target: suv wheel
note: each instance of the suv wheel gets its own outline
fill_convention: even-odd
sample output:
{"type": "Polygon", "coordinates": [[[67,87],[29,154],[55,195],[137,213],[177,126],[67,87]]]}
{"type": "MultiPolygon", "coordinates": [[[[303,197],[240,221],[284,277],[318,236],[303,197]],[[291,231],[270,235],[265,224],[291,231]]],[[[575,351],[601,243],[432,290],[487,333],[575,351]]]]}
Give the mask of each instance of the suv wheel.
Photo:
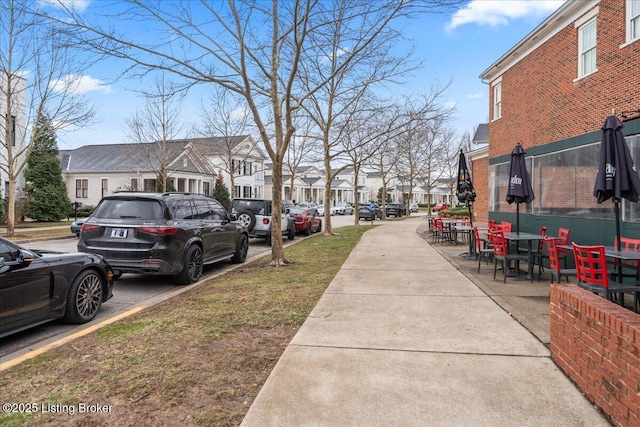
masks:
{"type": "Polygon", "coordinates": [[[245,234],[239,236],[235,253],[231,260],[234,263],[244,263],[247,257],[249,247],[249,243],[248,238],[245,234]]]}
{"type": "Polygon", "coordinates": [[[183,270],[176,277],[177,283],[181,285],[187,285],[198,281],[202,275],[203,267],[203,257],[202,251],[198,245],[193,245],[189,247],[184,260],[183,270]]]}
{"type": "Polygon", "coordinates": [[[248,210],[247,210],[240,212],[237,216],[237,221],[245,227],[246,227],[248,231],[251,231],[254,227],[256,223],[256,218],[254,213],[248,210]]]}

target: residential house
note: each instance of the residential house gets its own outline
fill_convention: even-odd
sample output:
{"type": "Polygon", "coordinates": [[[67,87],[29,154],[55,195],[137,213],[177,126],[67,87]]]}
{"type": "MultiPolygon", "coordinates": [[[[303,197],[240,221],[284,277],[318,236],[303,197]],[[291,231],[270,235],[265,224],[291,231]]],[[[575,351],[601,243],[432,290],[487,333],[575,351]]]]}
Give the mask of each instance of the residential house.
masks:
{"type": "Polygon", "coordinates": [[[223,180],[233,197],[252,198],[270,198],[270,193],[265,193],[265,163],[267,156],[252,137],[248,135],[239,135],[241,136],[194,138],[179,140],[183,142],[190,142],[209,162],[217,173],[223,176],[223,180]],[[231,177],[233,172],[233,186],[231,177]]]}
{"type": "Polygon", "coordinates": [[[164,151],[156,143],[134,144],[90,145],[71,150],[59,150],[59,156],[61,160],[62,173],[70,200],[92,206],[96,206],[103,196],[119,191],[155,191],[161,163],[166,163],[169,174],[168,180],[176,191],[211,194],[215,180],[215,172],[208,161],[188,142],[168,142],[164,151]]]}
{"type": "MultiPolygon", "coordinates": [[[[482,72],[481,77],[489,86],[490,102],[487,209],[489,219],[515,221],[516,207],[505,202],[508,184],[510,153],[518,142],[524,147],[535,196],[531,204],[520,207],[520,227],[526,231],[537,231],[545,224],[550,234],[555,234],[559,226],[571,228],[571,239],[585,244],[596,243],[612,244],[615,231],[614,209],[611,201],[599,205],[593,195],[601,136],[601,128],[608,115],[615,114],[624,122],[623,132],[634,158],[640,159],[640,1],[636,0],[583,0],[568,1],[516,45],[482,72]]],[[[638,204],[622,201],[622,235],[636,235],[640,234],[640,210],[638,204]]],[[[476,189],[481,189],[479,163],[486,161],[482,158],[473,160],[476,189]]]]}

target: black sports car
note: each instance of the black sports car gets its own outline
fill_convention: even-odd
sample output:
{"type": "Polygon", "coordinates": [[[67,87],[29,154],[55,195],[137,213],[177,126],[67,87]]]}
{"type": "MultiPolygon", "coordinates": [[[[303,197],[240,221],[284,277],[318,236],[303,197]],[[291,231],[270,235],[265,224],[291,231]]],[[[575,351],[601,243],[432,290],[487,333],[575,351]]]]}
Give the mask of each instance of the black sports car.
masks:
{"type": "Polygon", "coordinates": [[[0,237],[0,337],[4,336],[56,319],[61,318],[68,323],[80,324],[88,322],[95,317],[103,303],[112,297],[113,279],[113,272],[101,256],[84,253],[59,253],[29,250],[0,237]]]}

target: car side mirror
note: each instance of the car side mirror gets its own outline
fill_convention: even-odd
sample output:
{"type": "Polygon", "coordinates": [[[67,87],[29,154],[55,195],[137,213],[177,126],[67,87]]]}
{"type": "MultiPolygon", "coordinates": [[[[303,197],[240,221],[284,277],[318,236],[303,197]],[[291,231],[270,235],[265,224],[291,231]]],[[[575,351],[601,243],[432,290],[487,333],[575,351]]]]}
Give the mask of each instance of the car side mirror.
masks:
{"type": "Polygon", "coordinates": [[[229,219],[232,221],[237,221],[237,215],[235,213],[231,213],[230,215],[229,213],[229,219]]]}
{"type": "Polygon", "coordinates": [[[20,250],[19,254],[15,260],[7,261],[0,263],[0,267],[8,267],[5,269],[0,268],[0,271],[4,272],[6,271],[15,270],[28,267],[32,263],[34,259],[34,255],[28,251],[20,250]]]}

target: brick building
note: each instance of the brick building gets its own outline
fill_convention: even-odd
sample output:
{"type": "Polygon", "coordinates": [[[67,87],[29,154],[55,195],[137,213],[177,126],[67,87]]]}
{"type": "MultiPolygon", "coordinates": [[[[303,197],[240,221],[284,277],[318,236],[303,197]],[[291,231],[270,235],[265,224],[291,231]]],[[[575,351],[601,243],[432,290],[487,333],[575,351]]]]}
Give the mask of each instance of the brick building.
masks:
{"type": "MultiPolygon", "coordinates": [[[[553,235],[559,226],[572,229],[571,239],[584,244],[595,243],[612,244],[615,228],[613,203],[609,201],[599,205],[593,196],[602,126],[607,116],[614,113],[623,121],[625,137],[637,164],[640,160],[640,0],[569,0],[521,41],[485,70],[480,77],[489,85],[490,99],[488,160],[481,156],[476,160],[470,155],[475,173],[486,168],[488,176],[486,202],[489,219],[515,221],[516,206],[506,203],[510,154],[518,142],[525,147],[528,167],[536,198],[531,204],[520,207],[521,231],[536,231],[545,224],[553,235]]],[[[638,203],[622,202],[622,235],[640,238],[640,211],[638,203]]]]}

